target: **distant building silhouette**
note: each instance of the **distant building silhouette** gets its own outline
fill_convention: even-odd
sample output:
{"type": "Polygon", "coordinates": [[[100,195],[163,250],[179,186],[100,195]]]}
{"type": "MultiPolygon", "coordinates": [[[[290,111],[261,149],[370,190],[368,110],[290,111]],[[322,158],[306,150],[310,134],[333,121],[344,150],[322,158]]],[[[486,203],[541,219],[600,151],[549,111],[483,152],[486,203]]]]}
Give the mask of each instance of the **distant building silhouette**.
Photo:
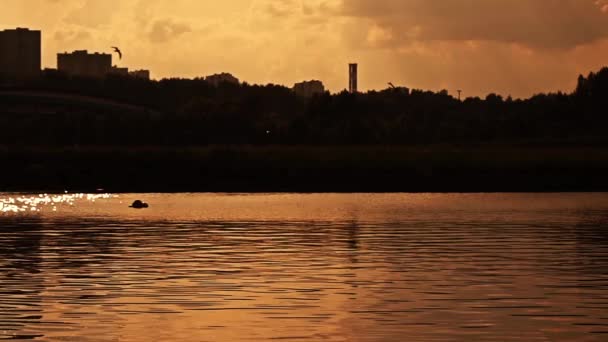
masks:
{"type": "Polygon", "coordinates": [[[148,70],[136,70],[129,72],[129,74],[131,77],[149,80],[150,78],[150,71],[148,70]]]}
{"type": "Polygon", "coordinates": [[[110,71],[109,73],[113,75],[124,76],[129,76],[129,69],[125,67],[123,67],[113,66],[110,71]]]}
{"type": "Polygon", "coordinates": [[[0,74],[9,75],[18,78],[29,78],[38,76],[41,71],[41,31],[34,30],[30,30],[26,28],[16,28],[18,29],[0,31],[0,74]]]}
{"type": "Polygon", "coordinates": [[[224,83],[239,84],[239,79],[235,77],[229,73],[219,73],[221,74],[216,74],[205,77],[205,80],[211,84],[217,87],[219,84],[224,83]]]}
{"type": "Polygon", "coordinates": [[[293,90],[296,95],[304,97],[312,97],[317,94],[321,94],[325,92],[324,86],[322,82],[317,80],[312,80],[310,81],[306,81],[294,84],[293,90]]]}
{"type": "Polygon", "coordinates": [[[59,53],[57,56],[57,60],[58,70],[72,76],[79,76],[95,78],[102,78],[112,71],[112,54],[99,53],[89,54],[87,50],[79,50],[71,53],[59,53]]]}
{"type": "Polygon", "coordinates": [[[352,93],[357,93],[358,91],[358,64],[349,64],[349,92],[352,93]]]}

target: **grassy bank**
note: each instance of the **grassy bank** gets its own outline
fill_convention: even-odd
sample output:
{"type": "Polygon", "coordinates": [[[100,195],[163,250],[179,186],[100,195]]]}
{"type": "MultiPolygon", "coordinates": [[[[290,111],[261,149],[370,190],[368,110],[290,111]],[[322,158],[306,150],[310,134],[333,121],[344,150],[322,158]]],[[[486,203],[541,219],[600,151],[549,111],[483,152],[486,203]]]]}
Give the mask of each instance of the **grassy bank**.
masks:
{"type": "Polygon", "coordinates": [[[319,192],[453,192],[534,191],[608,191],[608,148],[521,147],[281,147],[215,146],[191,148],[96,148],[92,147],[70,148],[17,148],[0,147],[0,191],[93,191],[100,188],[113,192],[216,192],[264,192],[287,191],[319,192]]]}

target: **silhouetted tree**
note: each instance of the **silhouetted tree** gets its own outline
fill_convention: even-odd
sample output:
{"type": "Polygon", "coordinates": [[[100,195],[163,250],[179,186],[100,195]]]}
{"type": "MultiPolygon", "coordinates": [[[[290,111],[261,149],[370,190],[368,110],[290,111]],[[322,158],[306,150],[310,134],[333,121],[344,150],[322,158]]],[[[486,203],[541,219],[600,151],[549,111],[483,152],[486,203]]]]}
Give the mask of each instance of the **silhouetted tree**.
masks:
{"type": "Polygon", "coordinates": [[[335,94],[323,93],[307,99],[296,96],[289,88],[277,85],[223,84],[214,87],[203,79],[166,79],[155,81],[113,75],[103,79],[92,79],[69,77],[57,71],[45,70],[39,79],[19,83],[7,78],[0,78],[0,89],[23,92],[24,96],[4,95],[0,90],[0,145],[139,145],[186,146],[218,144],[413,144],[470,143],[607,143],[604,128],[608,122],[605,109],[608,105],[608,67],[598,72],[579,77],[576,89],[570,94],[560,93],[538,94],[524,100],[490,94],[483,99],[471,97],[458,101],[445,90],[435,92],[399,87],[352,95],[345,91],[335,94]],[[30,97],[26,94],[40,91],[64,94],[70,94],[70,98],[30,97]]]}

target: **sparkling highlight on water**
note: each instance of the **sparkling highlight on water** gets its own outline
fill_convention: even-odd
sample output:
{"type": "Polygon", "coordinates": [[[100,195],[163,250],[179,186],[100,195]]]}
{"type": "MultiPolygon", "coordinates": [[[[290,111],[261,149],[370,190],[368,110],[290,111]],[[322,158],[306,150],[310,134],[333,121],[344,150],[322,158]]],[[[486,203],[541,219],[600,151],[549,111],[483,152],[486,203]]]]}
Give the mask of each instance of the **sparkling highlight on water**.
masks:
{"type": "Polygon", "coordinates": [[[115,196],[111,194],[89,194],[79,193],[71,194],[67,192],[63,194],[50,194],[28,195],[17,195],[4,198],[0,198],[0,213],[12,213],[35,212],[40,212],[46,210],[57,211],[57,208],[61,206],[74,206],[75,202],[80,201],[85,201],[94,202],[99,199],[107,199],[115,196]]]}

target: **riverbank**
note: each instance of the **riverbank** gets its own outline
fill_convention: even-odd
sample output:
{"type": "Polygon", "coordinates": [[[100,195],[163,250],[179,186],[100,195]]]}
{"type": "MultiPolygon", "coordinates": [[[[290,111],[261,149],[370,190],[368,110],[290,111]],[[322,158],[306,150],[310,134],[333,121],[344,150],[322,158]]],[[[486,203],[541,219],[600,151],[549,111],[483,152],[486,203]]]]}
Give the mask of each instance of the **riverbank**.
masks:
{"type": "Polygon", "coordinates": [[[28,148],[0,147],[0,191],[95,191],[99,189],[110,192],[543,192],[566,191],[608,191],[608,147],[447,147],[443,146],[423,147],[380,146],[352,147],[321,146],[317,147],[281,147],[213,146],[189,148],[130,148],[116,147],[28,148]]]}

